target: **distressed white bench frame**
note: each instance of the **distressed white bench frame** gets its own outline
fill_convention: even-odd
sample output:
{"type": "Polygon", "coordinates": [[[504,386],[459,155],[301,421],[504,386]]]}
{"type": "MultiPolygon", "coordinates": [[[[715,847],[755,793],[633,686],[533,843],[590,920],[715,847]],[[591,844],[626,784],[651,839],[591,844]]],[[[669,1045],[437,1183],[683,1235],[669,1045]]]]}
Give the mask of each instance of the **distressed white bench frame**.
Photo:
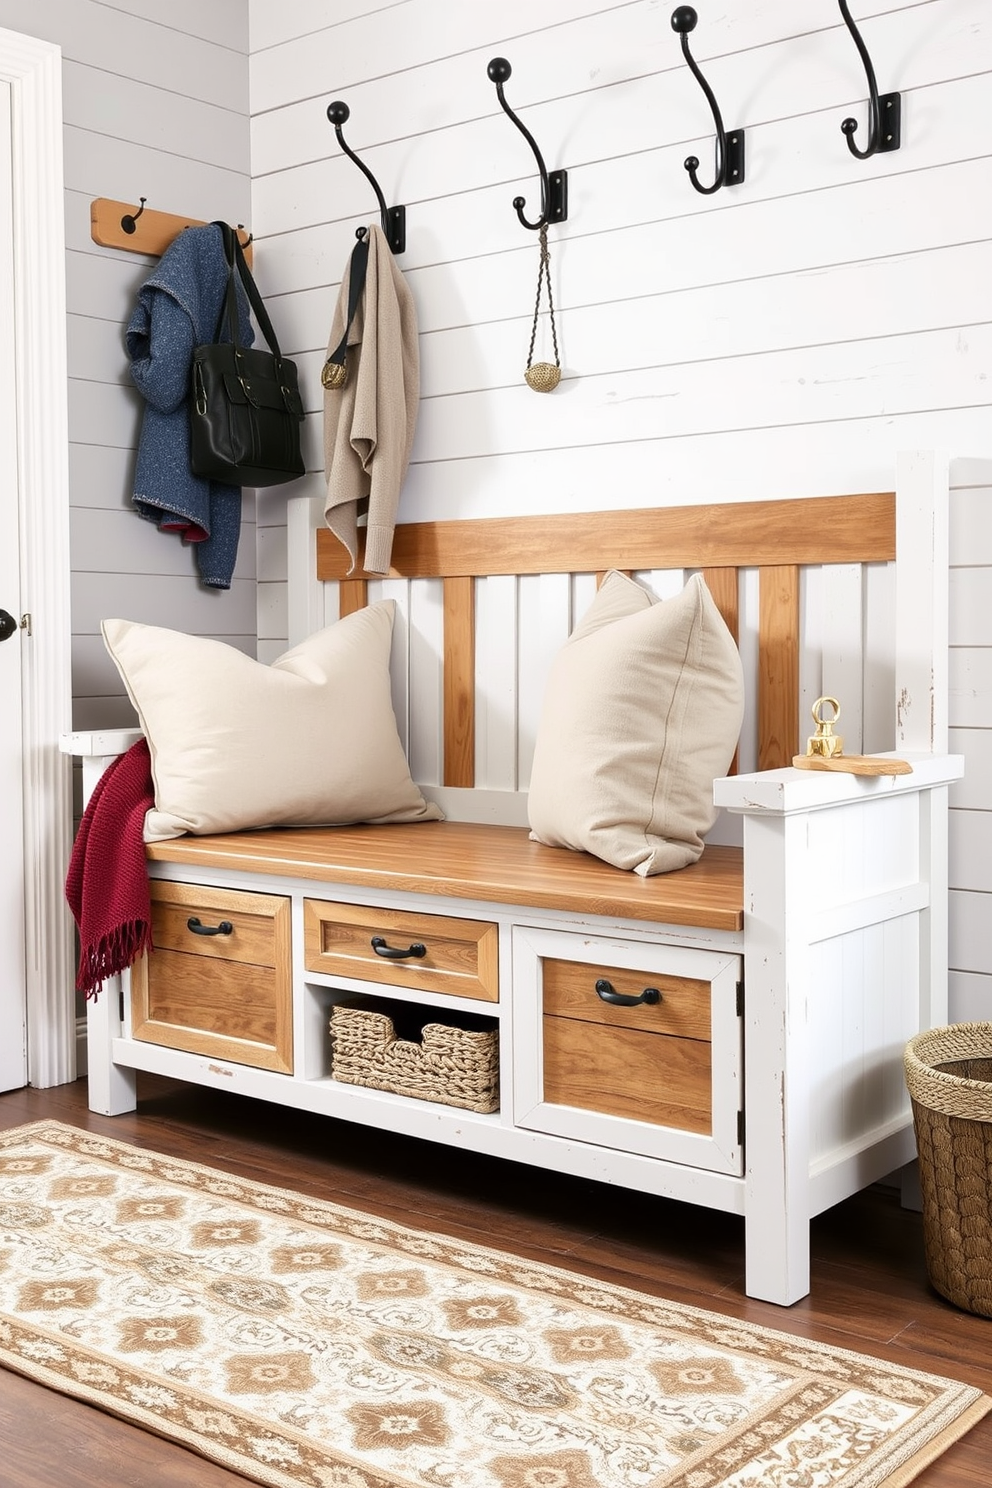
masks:
{"type": "MultiPolygon", "coordinates": [[[[150,1070],[742,1214],[746,1225],[747,1293],[786,1305],[808,1292],[810,1217],[905,1164],[915,1155],[911,1118],[901,1074],[901,1047],[916,1030],[947,1021],[947,786],[962,774],[961,757],[947,755],[947,465],[940,457],[924,452],[900,457],[897,471],[895,583],[889,699],[893,752],[913,763],[912,775],[870,778],[795,770],[787,765],[730,776],[713,784],[726,824],[743,824],[744,922],[739,930],[701,928],[662,913],[649,923],[628,912],[568,910],[494,902],[483,891],[406,893],[349,880],[346,889],[326,873],[211,852],[211,838],[157,845],[151,872],[162,877],[292,895],[297,1018],[310,1018],[298,934],[304,894],[496,918],[507,969],[501,995],[507,1096],[499,1116],[471,1119],[462,1112],[308,1081],[303,1067],[292,1077],[208,1060],[132,1039],[122,1000],[110,988],[88,1011],[91,1108],[110,1114],[134,1108],[136,1069],[150,1070]],[[743,1013],[745,1150],[743,1173],[718,1172],[527,1129],[515,1117],[513,1089],[533,1082],[538,1050],[528,1051],[522,985],[511,972],[514,929],[560,929],[650,944],[682,945],[742,955],[746,990],[743,1013]]],[[[413,762],[426,749],[436,762],[433,776],[413,770],[451,816],[482,821],[518,821],[523,792],[465,783],[464,731],[437,717],[425,727],[401,677],[396,708],[413,762]]],[[[840,605],[841,655],[830,657],[821,632],[816,660],[802,659],[793,704],[794,738],[777,744],[789,759],[799,739],[798,694],[840,693],[854,718],[871,708],[833,679],[845,676],[872,691],[870,659],[853,656],[840,605]]],[[[84,789],[137,734],[116,731],[66,737],[62,749],[83,757],[84,789]]],[[[406,607],[407,658],[419,645],[416,597],[406,607]]],[[[438,693],[451,705],[473,682],[440,678],[438,693]]],[[[346,583],[328,585],[348,609],[369,596],[346,583]]],[[[524,754],[518,740],[510,785],[520,787],[524,754]]],[[[860,749],[863,737],[847,733],[849,753],[860,749]]],[[[476,635],[477,648],[488,657],[489,637],[476,635]]],[[[475,742],[476,765],[488,750],[475,742]]],[[[463,584],[456,610],[465,615],[463,584]]]]}

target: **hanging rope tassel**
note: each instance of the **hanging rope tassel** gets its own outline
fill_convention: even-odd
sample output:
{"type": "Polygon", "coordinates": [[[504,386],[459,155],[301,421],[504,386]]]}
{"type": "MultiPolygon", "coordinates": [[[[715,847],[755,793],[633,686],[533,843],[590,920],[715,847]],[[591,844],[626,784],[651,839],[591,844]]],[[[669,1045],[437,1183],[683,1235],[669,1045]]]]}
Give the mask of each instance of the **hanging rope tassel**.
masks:
{"type": "Polygon", "coordinates": [[[558,386],[561,376],[550,269],[550,256],[547,238],[547,225],[543,224],[539,230],[540,252],[540,261],[533,322],[526,370],[524,375],[526,383],[534,390],[540,392],[550,392],[558,386]],[[553,365],[547,362],[533,362],[533,358],[543,285],[546,280],[549,312],[555,360],[553,365]]]}

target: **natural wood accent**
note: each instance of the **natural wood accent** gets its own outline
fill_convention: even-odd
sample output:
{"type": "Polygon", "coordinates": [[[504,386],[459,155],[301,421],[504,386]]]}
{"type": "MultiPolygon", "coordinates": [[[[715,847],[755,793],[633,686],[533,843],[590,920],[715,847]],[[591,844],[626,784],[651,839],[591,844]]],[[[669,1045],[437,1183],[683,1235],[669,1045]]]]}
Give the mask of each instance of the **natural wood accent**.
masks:
{"type": "MultiPolygon", "coordinates": [[[[817,1216],[811,1222],[812,1292],[789,1310],[744,1297],[740,1217],[409,1137],[391,1130],[341,1124],[306,1112],[138,1073],[138,1112],[111,1118],[87,1110],[85,1080],[46,1089],[30,1087],[0,1095],[0,1128],[54,1119],[174,1157],[204,1162],[223,1171],[543,1263],[580,1269],[590,1277],[785,1331],[920,1370],[955,1376],[992,1394],[990,1320],[951,1307],[929,1287],[924,1266],[921,1215],[901,1208],[897,1191],[877,1184],[817,1216]]],[[[5,1369],[0,1372],[0,1420],[5,1488],[231,1488],[248,1488],[244,1478],[173,1443],[5,1369]]],[[[914,1478],[914,1488],[987,1488],[992,1448],[991,1414],[914,1478]]]]}
{"type": "Polygon", "coordinates": [[[711,1131],[711,1050],[708,1042],[598,1026],[571,1018],[543,1017],[544,1101],[708,1135],[711,1131]]]}
{"type": "Polygon", "coordinates": [[[799,634],[799,570],[795,564],[763,568],[760,575],[759,602],[758,749],[758,770],[769,770],[789,765],[796,750],[799,697],[798,650],[799,634]]]}
{"type": "Polygon", "coordinates": [[[448,821],[374,826],[281,829],[200,837],[190,836],[146,845],[149,860],[369,887],[599,915],[607,917],[739,931],[743,925],[743,869],[740,849],[715,845],[707,848],[697,863],[679,871],[646,878],[608,866],[593,856],[531,842],[526,828],[448,821]]]}
{"type": "Polygon", "coordinates": [[[599,965],[546,958],[542,963],[543,1008],[545,1015],[562,1016],[597,1024],[705,1040],[711,1038],[711,984],[704,980],[659,973],[634,971],[605,964],[599,965]],[[658,1003],[626,1007],[603,1001],[596,992],[596,981],[605,978],[620,995],[639,996],[648,987],[656,988],[662,995],[658,1003]]]}
{"type": "MultiPolygon", "coordinates": [[[[134,217],[139,210],[139,202],[129,203],[102,198],[91,200],[90,216],[92,240],[97,244],[149,255],[161,256],[184,228],[207,225],[204,221],[168,213],[145,207],[136,220],[134,233],[128,234],[121,225],[122,219],[126,215],[134,217]]],[[[241,227],[240,235],[246,260],[250,265],[252,261],[252,246],[249,238],[241,227]]]]}
{"type": "MultiPolygon", "coordinates": [[[[505,574],[594,573],[599,583],[610,567],[629,574],[638,570],[700,570],[733,636],[739,638],[739,568],[760,570],[761,619],[758,717],[760,770],[787,765],[798,747],[798,569],[804,565],[881,562],[895,558],[895,496],[885,492],[756,502],[402,524],[395,529],[390,577],[444,579],[443,784],[468,788],[475,785],[475,716],[474,577],[505,574]]],[[[347,577],[348,555],[328,529],[316,532],[317,578],[341,582],[341,614],[365,604],[368,593],[347,577]]],[[[737,770],[736,753],[729,772],[737,770]]]]}
{"type": "Polygon", "coordinates": [[[495,924],[410,911],[398,911],[307,899],[304,903],[304,962],[308,971],[359,979],[392,986],[464,997],[495,1003],[499,1000],[498,963],[498,930],[495,924]],[[371,947],[372,936],[383,936],[392,949],[423,943],[428,953],[419,959],[383,959],[371,947]]]}
{"type": "Polygon", "coordinates": [[[151,884],[153,942],[156,950],[172,950],[202,957],[274,966],[276,958],[275,933],[276,912],[285,901],[265,895],[155,880],[151,884]],[[188,919],[195,916],[208,928],[226,919],[233,927],[231,934],[212,936],[198,935],[188,927],[188,919]]]}
{"type": "Polygon", "coordinates": [[[280,1018],[276,969],[232,962],[220,966],[208,958],[155,950],[145,962],[137,963],[137,975],[132,979],[134,1038],[205,1055],[221,1060],[291,1073],[291,1033],[288,1017],[280,1018]]]}
{"type": "Polygon", "coordinates": [[[444,662],[444,749],[443,782],[446,786],[473,787],[475,779],[475,652],[474,585],[469,577],[445,578],[443,588],[444,662]]]}
{"type": "Polygon", "coordinates": [[[703,572],[703,577],[721,615],[735,641],[739,641],[739,574],[736,568],[705,568],[703,572]]]}
{"type": "Polygon", "coordinates": [[[912,766],[904,760],[874,756],[842,755],[833,757],[796,755],[791,762],[795,767],[810,770],[854,774],[869,777],[894,776],[912,773],[912,766]]]}
{"type": "MultiPolygon", "coordinates": [[[[401,524],[394,531],[391,577],[435,577],[576,572],[599,573],[610,567],[625,570],[697,568],[890,561],[895,555],[895,500],[893,492],[711,505],[401,524]]],[[[323,581],[347,578],[348,556],[329,530],[317,531],[317,577],[323,581]]]]}
{"type": "MultiPolygon", "coordinates": [[[[707,568],[702,571],[704,580],[735,642],[739,642],[740,637],[739,630],[739,571],[734,568],[707,568]]],[[[739,763],[739,747],[735,751],[727,773],[732,776],[738,773],[739,763]]]]}
{"type": "Polygon", "coordinates": [[[339,588],[339,618],[343,618],[366,607],[368,600],[368,585],[365,579],[347,579],[341,581],[339,588]]]}
{"type": "Polygon", "coordinates": [[[278,896],[152,881],[152,931],[155,950],[136,961],[131,973],[132,1032],[135,1039],[291,1074],[293,1051],[289,900],[278,896]],[[202,937],[189,930],[186,921],[195,914],[207,926],[227,919],[233,927],[229,934],[202,937]]]}

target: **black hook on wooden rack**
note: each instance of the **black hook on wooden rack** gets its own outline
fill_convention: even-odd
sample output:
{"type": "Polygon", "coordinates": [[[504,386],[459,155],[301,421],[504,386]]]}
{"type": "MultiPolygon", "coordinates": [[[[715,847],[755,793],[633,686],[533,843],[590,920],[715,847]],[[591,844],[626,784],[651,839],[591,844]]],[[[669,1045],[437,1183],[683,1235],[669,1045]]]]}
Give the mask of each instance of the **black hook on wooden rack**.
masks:
{"type": "Polygon", "coordinates": [[[738,128],[727,134],[724,129],[721,114],[714,95],[689,51],[688,34],[696,27],[698,19],[696,10],[690,6],[678,6],[671,16],[672,29],[680,34],[682,52],[693,74],[699,83],[710,105],[716,128],[715,152],[716,156],[716,178],[711,186],[701,186],[697,174],[699,159],[694,156],[687,157],[683,164],[694,188],[702,194],[713,194],[723,186],[741,184],[745,177],[745,131],[738,128]]]}
{"type": "Polygon", "coordinates": [[[874,154],[899,150],[901,141],[901,93],[894,92],[879,96],[874,70],[867,49],[850,13],[847,0],[839,0],[840,11],[857,47],[866,72],[869,90],[869,136],[867,146],[863,151],[854,143],[854,135],[859,123],[852,117],[846,118],[841,125],[849,150],[858,159],[868,159],[874,154]]]}
{"type": "Polygon", "coordinates": [[[530,144],[538,166],[541,184],[541,213],[538,221],[530,222],[524,215],[525,197],[519,196],[513,199],[513,205],[521,225],[530,230],[538,231],[548,223],[567,221],[567,171],[563,170],[548,172],[540,151],[532,135],[506,102],[502,85],[510,78],[512,70],[509,62],[505,58],[497,57],[488,62],[487,75],[495,85],[498,100],[504,111],[530,144]]]}
{"type": "Polygon", "coordinates": [[[146,199],[144,196],[139,198],[140,205],[138,211],[133,214],[126,214],[122,216],[120,225],[123,231],[129,235],[135,234],[136,228],[136,223],[144,211],[146,199]]]}
{"type": "MultiPolygon", "coordinates": [[[[387,208],[383,194],[375,178],[367,167],[344,140],[341,127],[350,118],[350,108],[342,101],[334,101],[327,108],[327,117],[333,126],[339,144],[344,152],[359,168],[373,187],[379,204],[382,230],[394,255],[405,252],[405,229],[406,209],[403,205],[387,208]]],[[[366,228],[358,229],[356,236],[365,236],[366,228]]]]}

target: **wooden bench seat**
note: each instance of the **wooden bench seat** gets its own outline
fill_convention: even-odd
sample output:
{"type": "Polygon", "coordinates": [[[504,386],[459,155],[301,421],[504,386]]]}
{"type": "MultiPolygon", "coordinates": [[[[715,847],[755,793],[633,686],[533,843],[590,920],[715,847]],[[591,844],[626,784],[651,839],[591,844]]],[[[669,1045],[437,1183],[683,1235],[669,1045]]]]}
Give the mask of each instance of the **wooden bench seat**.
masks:
{"type": "Polygon", "coordinates": [[[248,873],[513,905],[617,919],[736,931],[743,927],[743,854],[737,847],[707,847],[698,863],[676,872],[645,878],[612,867],[587,854],[550,847],[531,841],[525,828],[448,821],[398,825],[273,830],[177,839],[147,846],[150,861],[248,873]]]}

